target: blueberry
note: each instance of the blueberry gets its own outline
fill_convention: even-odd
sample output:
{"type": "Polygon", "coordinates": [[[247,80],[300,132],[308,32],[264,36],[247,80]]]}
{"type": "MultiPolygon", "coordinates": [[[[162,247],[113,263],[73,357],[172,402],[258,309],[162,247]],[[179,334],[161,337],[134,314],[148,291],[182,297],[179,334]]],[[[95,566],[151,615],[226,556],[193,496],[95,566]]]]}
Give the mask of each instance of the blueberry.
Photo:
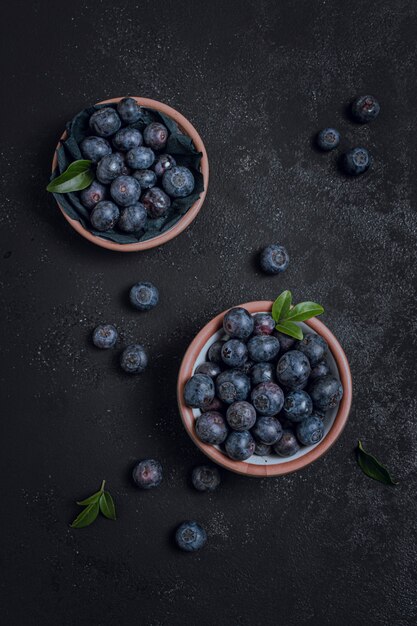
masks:
{"type": "Polygon", "coordinates": [[[144,137],[145,144],[154,150],[161,150],[165,147],[169,134],[168,130],[162,123],[154,122],[145,127],[143,135],[144,137]]]}
{"type": "Polygon", "coordinates": [[[94,229],[103,232],[113,229],[120,216],[119,208],[111,201],[102,201],[97,203],[91,213],[90,218],[91,223],[94,229]]]}
{"type": "Polygon", "coordinates": [[[214,397],[212,402],[209,404],[205,406],[200,409],[202,412],[213,412],[211,411],[219,412],[224,411],[225,407],[224,403],[218,398],[214,397]]]}
{"type": "Polygon", "coordinates": [[[98,163],[104,156],[108,156],[112,153],[112,149],[110,143],[105,139],[101,137],[91,136],[85,138],[80,144],[80,149],[84,158],[90,160],[94,163],[98,163]]]}
{"type": "Polygon", "coordinates": [[[282,427],[279,421],[275,417],[269,416],[260,416],[257,421],[251,432],[258,442],[268,445],[273,445],[277,443],[282,436],[282,427]]]}
{"type": "Polygon", "coordinates": [[[212,492],[216,490],[219,485],[221,481],[220,474],[217,468],[205,465],[195,467],[192,471],[191,478],[193,486],[200,492],[212,492]]]}
{"type": "Polygon", "coordinates": [[[292,430],[287,429],[283,431],[281,439],[273,446],[274,451],[278,456],[283,457],[289,457],[294,455],[300,450],[300,446],[296,436],[292,430]]]}
{"type": "Polygon", "coordinates": [[[185,521],[177,528],[175,535],[175,539],[178,547],[182,550],[187,552],[191,552],[199,550],[204,547],[207,541],[207,535],[205,530],[195,521],[185,521]]]}
{"type": "Polygon", "coordinates": [[[142,311],[147,311],[152,309],[159,303],[159,291],[153,283],[149,282],[139,282],[131,287],[129,294],[129,300],[133,307],[142,311]]]}
{"type": "Polygon", "coordinates": [[[240,431],[248,430],[252,428],[256,421],[256,412],[253,406],[248,401],[239,401],[230,405],[227,410],[226,418],[229,425],[233,430],[240,431]]]}
{"type": "Polygon", "coordinates": [[[275,330],[272,335],[276,337],[279,339],[280,343],[280,352],[284,353],[288,351],[294,347],[296,340],[288,335],[285,334],[275,330]]]}
{"type": "Polygon", "coordinates": [[[255,442],[255,447],[254,454],[258,456],[269,456],[271,453],[272,449],[270,445],[263,444],[259,442],[255,442]]]}
{"type": "Polygon", "coordinates": [[[232,338],[243,339],[249,338],[253,331],[254,326],[254,322],[253,318],[246,309],[240,307],[236,307],[231,309],[224,315],[223,324],[224,331],[232,338]]]}
{"type": "Polygon", "coordinates": [[[309,360],[312,368],[323,359],[326,355],[328,347],[324,338],[315,333],[306,333],[302,340],[298,341],[295,349],[305,354],[309,360]]]}
{"type": "Polygon", "coordinates": [[[289,263],[289,256],[287,250],[282,245],[272,244],[262,250],[260,257],[260,264],[261,268],[265,273],[272,274],[277,274],[286,270],[289,263]]]}
{"type": "Polygon", "coordinates": [[[214,363],[223,364],[222,353],[222,349],[223,345],[225,342],[221,340],[213,343],[209,348],[207,354],[207,360],[214,363]]]}
{"type": "Polygon", "coordinates": [[[253,316],[254,322],[254,326],[253,333],[255,336],[260,335],[271,335],[275,328],[275,322],[271,315],[267,313],[258,313],[253,316]]]}
{"type": "Polygon", "coordinates": [[[222,370],[219,364],[210,362],[204,362],[197,366],[195,373],[201,373],[209,376],[212,378],[214,378],[220,374],[222,370]]]}
{"type": "Polygon", "coordinates": [[[164,173],[176,165],[176,161],[170,154],[164,154],[159,156],[154,166],[154,169],[157,176],[162,177],[164,173]]]}
{"type": "Polygon", "coordinates": [[[124,163],[123,159],[119,153],[115,153],[104,157],[100,160],[97,166],[96,172],[96,176],[99,181],[104,184],[109,184],[115,179],[123,173],[124,163]]]}
{"type": "Polygon", "coordinates": [[[369,95],[365,95],[357,98],[352,104],[351,110],[352,114],[356,121],[363,123],[367,123],[371,121],[376,118],[379,114],[380,110],[380,106],[377,100],[373,96],[369,95]]]}
{"type": "Polygon", "coordinates": [[[265,383],[261,383],[254,388],[251,393],[251,401],[256,410],[260,415],[269,416],[276,416],[281,410],[284,403],[284,395],[282,389],[276,384],[272,382],[267,382],[265,383]]]}
{"type": "Polygon", "coordinates": [[[306,446],[312,445],[318,443],[323,438],[324,434],[324,428],[322,420],[318,417],[313,415],[308,417],[303,421],[297,425],[297,437],[300,442],[301,443],[306,446]]]}
{"type": "Polygon", "coordinates": [[[313,401],[314,407],[326,411],[336,407],[339,403],[343,395],[343,388],[341,382],[331,375],[328,375],[317,379],[312,382],[309,387],[309,393],[313,401]]]}
{"type": "Polygon", "coordinates": [[[355,147],[344,154],[342,158],[342,166],[344,171],[348,174],[354,176],[359,175],[367,171],[372,163],[372,158],[370,154],[366,148],[360,147],[355,147]]]}
{"type": "Polygon", "coordinates": [[[241,372],[248,376],[250,375],[250,372],[254,364],[253,361],[247,360],[243,363],[243,364],[235,368],[236,369],[241,372]]]}
{"type": "Polygon", "coordinates": [[[225,444],[225,449],[227,454],[232,460],[243,461],[249,458],[254,453],[255,447],[255,442],[251,434],[247,431],[237,432],[239,431],[232,431],[227,438],[225,444]]]}
{"type": "Polygon", "coordinates": [[[171,204],[171,201],[169,197],[164,191],[157,187],[154,187],[150,189],[143,195],[141,200],[144,205],[145,206],[149,216],[154,219],[162,217],[167,214],[171,204]]]}
{"type": "Polygon", "coordinates": [[[109,137],[118,131],[121,125],[121,121],[116,111],[110,107],[102,108],[94,112],[91,116],[89,122],[90,127],[95,134],[101,137],[109,137]]]}
{"type": "Polygon", "coordinates": [[[271,363],[260,362],[253,365],[250,372],[251,380],[253,386],[257,386],[261,383],[270,382],[275,382],[275,366],[271,363]]]}
{"type": "Polygon", "coordinates": [[[186,382],[184,389],[184,400],[186,405],[195,408],[200,408],[212,402],[215,394],[214,385],[212,378],[204,374],[195,374],[186,382]]]}
{"type": "Polygon", "coordinates": [[[247,344],[247,349],[251,360],[255,362],[266,362],[273,361],[278,355],[280,349],[280,345],[279,341],[276,337],[268,335],[258,335],[260,336],[255,336],[250,339],[247,344]]]}
{"type": "Polygon", "coordinates": [[[126,160],[126,153],[122,152],[115,152],[114,154],[119,156],[122,160],[122,168],[121,175],[126,176],[131,176],[132,172],[131,168],[127,165],[126,160]]]}
{"type": "Polygon", "coordinates": [[[246,344],[241,341],[237,339],[230,339],[223,344],[221,353],[222,357],[224,363],[230,367],[238,367],[243,365],[247,359],[248,351],[246,344]]]}
{"type": "Polygon", "coordinates": [[[112,140],[114,146],[116,150],[127,151],[138,147],[142,145],[143,141],[142,135],[140,131],[134,128],[126,127],[119,130],[114,136],[112,140]]]}
{"type": "Polygon", "coordinates": [[[314,380],[318,378],[320,378],[329,374],[330,372],[330,368],[327,362],[325,361],[320,361],[313,367],[312,367],[310,375],[310,380],[314,380]]]}
{"type": "Polygon", "coordinates": [[[283,409],[285,417],[292,422],[300,422],[307,417],[312,414],[313,408],[313,404],[311,398],[308,393],[302,390],[294,390],[287,394],[285,398],[283,409]]]}
{"type": "Polygon", "coordinates": [[[320,149],[324,151],[329,151],[335,149],[339,145],[340,141],[340,134],[336,129],[332,128],[325,128],[318,133],[317,138],[317,144],[320,149]]]}
{"type": "Polygon", "coordinates": [[[250,381],[247,375],[244,374],[238,370],[234,369],[220,373],[216,379],[216,389],[218,398],[226,404],[231,404],[236,401],[244,400],[248,397],[250,390],[250,381]]]}
{"type": "Polygon", "coordinates": [[[86,208],[91,209],[99,202],[105,199],[107,194],[107,188],[95,179],[90,186],[80,192],[80,201],[86,208]]]}
{"type": "Polygon", "coordinates": [[[110,192],[113,200],[120,206],[124,207],[129,206],[137,202],[140,196],[141,190],[139,182],[134,178],[130,176],[119,176],[111,183],[110,192]]]}
{"type": "Polygon", "coordinates": [[[137,344],[133,344],[126,347],[122,353],[120,360],[120,364],[123,370],[127,373],[133,374],[142,373],[146,369],[148,362],[148,358],[145,349],[142,345],[137,344]]]}
{"type": "Polygon", "coordinates": [[[135,148],[130,149],[126,154],[126,162],[129,167],[136,170],[147,169],[153,164],[155,157],[154,152],[148,147],[140,146],[135,148]]]}
{"type": "Polygon", "coordinates": [[[129,124],[134,123],[140,119],[141,115],[141,111],[140,107],[134,98],[126,97],[119,101],[117,105],[117,111],[120,117],[124,123],[129,124]]]}
{"type": "Polygon", "coordinates": [[[163,478],[162,466],[159,461],[152,459],[145,459],[147,460],[138,461],[133,469],[132,474],[133,480],[136,486],[145,489],[151,489],[159,486],[163,478]]]}
{"type": "Polygon", "coordinates": [[[125,207],[122,211],[118,222],[118,226],[123,232],[130,233],[135,233],[145,228],[147,220],[147,213],[144,205],[138,202],[130,206],[125,207]]]}
{"type": "Polygon", "coordinates": [[[108,324],[104,324],[97,326],[94,330],[92,339],[95,346],[102,349],[108,349],[113,347],[116,343],[118,336],[117,330],[114,325],[108,324]]]}
{"type": "Polygon", "coordinates": [[[131,174],[140,184],[142,190],[150,189],[156,184],[157,178],[156,173],[151,170],[146,169],[142,170],[137,170],[131,174]]]}
{"type": "Polygon", "coordinates": [[[228,429],[224,418],[218,411],[207,411],[209,412],[204,412],[195,419],[195,429],[197,437],[204,443],[214,445],[222,444],[225,440],[228,434],[228,429]]]}
{"type": "Polygon", "coordinates": [[[297,350],[290,350],[281,357],[278,362],[276,371],[278,380],[281,384],[290,389],[295,389],[300,388],[305,385],[310,374],[311,368],[308,358],[301,352],[297,350]]]}
{"type": "Polygon", "coordinates": [[[177,198],[182,198],[191,194],[195,185],[194,177],[190,170],[183,166],[173,166],[173,167],[164,172],[162,179],[162,186],[166,193],[172,197],[177,198]]]}

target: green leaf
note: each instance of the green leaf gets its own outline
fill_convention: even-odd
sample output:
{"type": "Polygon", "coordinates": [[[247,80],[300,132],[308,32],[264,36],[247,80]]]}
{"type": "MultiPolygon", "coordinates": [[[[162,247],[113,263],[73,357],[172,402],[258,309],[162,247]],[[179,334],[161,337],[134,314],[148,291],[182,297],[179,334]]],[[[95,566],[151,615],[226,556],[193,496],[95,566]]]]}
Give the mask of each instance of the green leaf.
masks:
{"type": "Polygon", "coordinates": [[[50,192],[57,193],[65,193],[77,191],[84,189],[90,185],[94,179],[94,173],[90,167],[92,162],[89,160],[81,160],[83,159],[72,162],[64,172],[49,183],[46,189],[50,192]]]}
{"type": "Polygon", "coordinates": [[[278,323],[281,318],[285,317],[290,309],[291,304],[292,300],[292,295],[290,291],[286,290],[280,294],[273,304],[272,309],[272,316],[274,320],[278,323]]]}
{"type": "Polygon", "coordinates": [[[399,483],[392,479],[387,469],[373,456],[365,451],[360,440],[356,449],[357,462],[364,473],[369,477],[386,485],[396,485],[399,483]]]}
{"type": "Polygon", "coordinates": [[[284,321],[290,320],[293,322],[300,322],[304,321],[321,314],[324,312],[324,308],[320,305],[316,303],[312,302],[303,302],[296,305],[289,311],[285,317],[281,315],[281,320],[284,321]]]}
{"type": "Polygon", "coordinates": [[[99,513],[99,502],[94,502],[85,507],[83,511],[78,515],[71,525],[72,528],[81,528],[86,527],[93,523],[97,517],[99,513]]]}
{"type": "Polygon", "coordinates": [[[296,339],[301,340],[303,339],[303,333],[301,328],[295,323],[291,321],[284,321],[276,325],[276,330],[282,333],[290,336],[296,339]]]}
{"type": "Polygon", "coordinates": [[[114,502],[112,497],[109,492],[106,491],[102,493],[99,502],[100,510],[103,515],[107,518],[112,520],[116,520],[116,514],[114,502]]]}
{"type": "Polygon", "coordinates": [[[77,504],[81,506],[86,506],[92,503],[98,502],[103,492],[100,490],[89,497],[81,501],[77,501],[77,504]]]}

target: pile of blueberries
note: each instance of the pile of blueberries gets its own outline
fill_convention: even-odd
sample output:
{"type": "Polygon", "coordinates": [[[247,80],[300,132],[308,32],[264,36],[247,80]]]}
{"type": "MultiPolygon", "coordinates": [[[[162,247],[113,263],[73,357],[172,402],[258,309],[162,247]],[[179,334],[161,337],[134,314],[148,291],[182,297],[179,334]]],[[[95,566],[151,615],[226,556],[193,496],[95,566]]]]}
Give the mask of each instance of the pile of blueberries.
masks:
{"type": "MultiPolygon", "coordinates": [[[[372,156],[366,148],[362,147],[354,147],[343,154],[341,160],[341,167],[346,174],[353,176],[361,174],[367,171],[372,163],[372,156]]],[[[379,114],[380,110],[380,106],[376,98],[370,95],[361,96],[354,100],[351,106],[351,115],[356,122],[363,124],[368,123],[375,119],[379,114]]],[[[325,128],[318,133],[316,140],[318,147],[324,151],[330,151],[338,147],[340,142],[340,135],[339,131],[333,128],[325,128]]]]}
{"type": "Polygon", "coordinates": [[[331,374],[327,356],[327,342],[318,334],[309,332],[299,341],[277,331],[272,316],[267,313],[258,313],[252,316],[245,308],[238,307],[230,310],[224,315],[223,328],[226,336],[209,347],[205,363],[198,365],[193,376],[185,383],[184,400],[186,405],[202,411],[195,421],[195,431],[198,438],[206,444],[221,446],[223,451],[233,460],[244,461],[254,454],[264,457],[274,454],[280,457],[290,457],[297,453],[301,447],[316,444],[324,437],[324,422],[327,411],[336,407],[342,398],[343,388],[339,380],[331,374]]]}
{"type": "Polygon", "coordinates": [[[165,217],[169,210],[173,199],[183,198],[190,195],[194,189],[195,183],[194,176],[188,168],[178,165],[173,156],[164,152],[169,136],[169,131],[163,123],[153,122],[147,125],[142,133],[137,129],[131,126],[141,118],[141,108],[134,98],[124,98],[117,104],[117,110],[107,107],[99,109],[91,115],[89,122],[92,135],[85,138],[80,144],[80,149],[84,158],[92,161],[95,167],[95,179],[89,187],[80,192],[80,202],[90,211],[90,223],[96,231],[105,232],[116,228],[125,233],[137,233],[146,229],[147,220],[165,217]]]}

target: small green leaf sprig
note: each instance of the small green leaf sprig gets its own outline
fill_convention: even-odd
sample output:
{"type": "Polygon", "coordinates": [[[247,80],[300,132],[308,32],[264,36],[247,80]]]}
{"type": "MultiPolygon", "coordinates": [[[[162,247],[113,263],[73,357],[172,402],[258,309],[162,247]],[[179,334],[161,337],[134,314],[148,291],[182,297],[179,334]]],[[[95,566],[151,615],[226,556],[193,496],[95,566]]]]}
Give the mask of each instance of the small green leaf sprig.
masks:
{"type": "Polygon", "coordinates": [[[106,481],[103,479],[100,490],[83,500],[77,502],[78,505],[85,507],[81,513],[76,518],[71,525],[72,528],[83,528],[92,524],[98,516],[100,511],[107,519],[116,520],[116,513],[113,499],[110,493],[104,490],[106,481]]]}
{"type": "Polygon", "coordinates": [[[94,173],[91,168],[92,162],[91,160],[84,160],[83,159],[72,162],[64,172],[50,182],[47,187],[47,191],[60,194],[82,190],[88,187],[94,181],[94,173]]]}
{"type": "Polygon", "coordinates": [[[320,305],[314,302],[307,301],[292,306],[292,293],[287,290],[280,294],[272,306],[272,316],[276,324],[276,330],[299,340],[303,340],[303,334],[302,330],[297,324],[297,322],[302,322],[319,315],[324,312],[324,308],[320,305]]]}
{"type": "Polygon", "coordinates": [[[364,450],[362,443],[359,439],[356,451],[356,457],[359,466],[365,474],[369,477],[386,485],[396,485],[399,483],[393,480],[388,470],[373,456],[364,450]]]}

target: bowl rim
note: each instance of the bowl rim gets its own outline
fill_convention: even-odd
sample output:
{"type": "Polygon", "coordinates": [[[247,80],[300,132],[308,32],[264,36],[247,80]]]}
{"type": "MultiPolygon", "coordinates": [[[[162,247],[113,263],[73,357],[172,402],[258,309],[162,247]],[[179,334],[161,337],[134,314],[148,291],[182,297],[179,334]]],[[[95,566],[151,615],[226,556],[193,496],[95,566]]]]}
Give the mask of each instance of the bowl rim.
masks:
{"type": "MultiPolygon", "coordinates": [[[[93,234],[86,230],[80,222],[68,216],[57,200],[58,206],[67,222],[84,238],[99,246],[113,251],[130,252],[145,250],[159,246],[173,239],[188,227],[197,216],[204,202],[209,182],[209,164],[205,146],[199,134],[192,124],[179,112],[170,106],[157,100],[135,96],[129,96],[136,100],[139,105],[159,110],[174,119],[178,124],[192,140],[197,150],[203,153],[200,166],[204,181],[204,190],[196,201],[179,221],[167,231],[151,239],[141,242],[122,244],[110,241],[93,234]]],[[[55,149],[52,164],[52,173],[57,165],[57,151],[67,134],[65,130],[55,149]]],[[[108,99],[95,104],[99,105],[104,104],[117,103],[126,96],[108,99]]]]}
{"type": "MultiPolygon", "coordinates": [[[[340,436],[346,424],[349,415],[352,399],[352,379],[349,364],[344,351],[337,339],[324,323],[316,318],[304,322],[325,339],[335,360],[344,390],[343,396],[333,423],[328,433],[316,447],[301,457],[277,465],[256,465],[250,464],[245,461],[234,461],[230,459],[222,452],[213,446],[202,442],[197,437],[193,427],[195,419],[192,409],[185,405],[183,398],[184,387],[187,381],[192,375],[194,364],[204,345],[213,335],[221,329],[224,315],[230,308],[215,317],[202,328],[190,344],[184,356],[180,367],[177,384],[177,398],[180,415],[184,426],[188,434],[201,451],[215,463],[233,472],[246,476],[263,477],[283,475],[296,471],[310,464],[322,456],[330,449],[340,436]]],[[[273,301],[254,301],[238,305],[246,309],[252,314],[272,310],[273,301]]]]}

